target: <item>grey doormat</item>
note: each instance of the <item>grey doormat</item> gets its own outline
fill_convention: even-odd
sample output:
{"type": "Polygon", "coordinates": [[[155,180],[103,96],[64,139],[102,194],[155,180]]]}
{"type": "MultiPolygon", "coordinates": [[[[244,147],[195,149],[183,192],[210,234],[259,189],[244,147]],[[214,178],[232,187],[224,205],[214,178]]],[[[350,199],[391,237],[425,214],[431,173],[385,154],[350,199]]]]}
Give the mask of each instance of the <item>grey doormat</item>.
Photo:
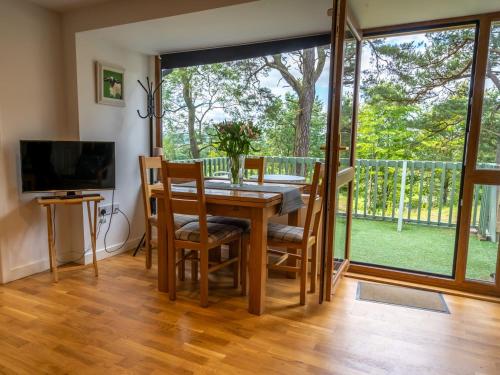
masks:
{"type": "Polygon", "coordinates": [[[411,288],[383,284],[362,282],[358,282],[357,294],[356,299],[361,300],[382,303],[402,306],[439,312],[446,313],[450,313],[446,303],[441,293],[432,292],[411,288]]]}

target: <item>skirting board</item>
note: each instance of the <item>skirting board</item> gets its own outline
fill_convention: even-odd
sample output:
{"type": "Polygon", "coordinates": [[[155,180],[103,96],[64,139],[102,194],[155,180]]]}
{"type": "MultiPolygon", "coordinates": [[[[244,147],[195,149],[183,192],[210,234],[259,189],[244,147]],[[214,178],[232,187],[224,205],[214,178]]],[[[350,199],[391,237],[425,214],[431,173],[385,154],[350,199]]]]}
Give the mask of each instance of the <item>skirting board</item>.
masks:
{"type": "MultiPolygon", "coordinates": [[[[50,267],[48,259],[42,259],[37,261],[36,261],[13,268],[4,273],[4,279],[0,281],[3,284],[39,273],[47,271],[50,267]]],[[[98,249],[96,253],[98,261],[130,250],[135,249],[141,238],[136,238],[134,239],[130,239],[122,249],[114,251],[122,245],[118,244],[108,247],[109,252],[116,251],[112,253],[107,253],[104,248],[98,249]]],[[[85,256],[85,264],[92,263],[92,253],[90,250],[85,256]]]]}
{"type": "MultiPolygon", "coordinates": [[[[98,260],[104,259],[115,255],[123,253],[136,248],[141,238],[135,238],[137,239],[132,239],[128,241],[120,250],[116,250],[121,246],[121,244],[117,244],[107,247],[108,252],[106,252],[104,248],[97,249],[96,254],[98,260]]],[[[92,263],[92,252],[88,251],[85,256],[85,260],[84,264],[92,263]]]]}

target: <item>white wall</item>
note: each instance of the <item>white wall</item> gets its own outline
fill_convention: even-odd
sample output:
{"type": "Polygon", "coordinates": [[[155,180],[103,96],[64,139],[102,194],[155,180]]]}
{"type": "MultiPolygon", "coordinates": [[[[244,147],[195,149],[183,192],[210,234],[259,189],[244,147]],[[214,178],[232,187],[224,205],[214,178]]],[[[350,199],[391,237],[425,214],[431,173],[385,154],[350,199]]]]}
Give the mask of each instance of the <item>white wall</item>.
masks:
{"type": "MultiPolygon", "coordinates": [[[[132,231],[127,249],[138,241],[144,229],[137,156],[148,152],[148,124],[136,116],[135,109],[144,107],[144,94],[135,81],[152,75],[151,62],[147,56],[103,44],[98,38],[92,39],[85,36],[84,31],[110,26],[241,3],[254,0],[216,0],[209,2],[190,0],[167,2],[163,0],[117,0],[60,15],[23,0],[0,0],[0,48],[2,55],[0,62],[0,282],[3,283],[49,269],[45,213],[33,200],[36,194],[22,194],[20,190],[19,139],[82,140],[107,140],[116,142],[117,160],[117,178],[116,201],[131,220],[132,231]],[[125,109],[95,104],[93,62],[97,59],[121,65],[126,69],[125,93],[127,102],[125,109]],[[110,9],[114,17],[109,17],[110,9]]],[[[86,217],[81,208],[75,206],[71,208],[58,207],[57,212],[57,236],[58,258],[62,260],[74,259],[90,246],[86,217]]],[[[107,241],[111,249],[125,238],[127,226],[122,217],[116,216],[107,241]]],[[[102,228],[98,246],[102,258],[103,238],[107,223],[102,228]]],[[[106,191],[107,203],[112,196],[106,191]]]]}
{"type": "MultiPolygon", "coordinates": [[[[43,9],[28,2],[15,0],[0,0],[0,48],[2,55],[0,62],[0,232],[0,243],[1,281],[5,282],[47,269],[48,263],[45,212],[33,201],[34,195],[20,193],[19,158],[19,139],[67,139],[64,123],[63,68],[61,40],[61,15],[43,9]]],[[[62,233],[58,238],[62,239],[66,237],[62,233]]]]}
{"type": "MultiPolygon", "coordinates": [[[[143,81],[149,75],[150,63],[149,56],[130,51],[102,42],[99,38],[90,36],[83,32],[76,35],[76,51],[79,121],[79,135],[81,140],[115,141],[116,151],[116,179],[115,202],[128,217],[132,228],[128,244],[121,250],[128,250],[139,241],[144,231],[144,221],[142,201],[140,194],[140,177],[137,156],[149,153],[149,140],[148,121],[139,118],[136,112],[139,108],[143,113],[145,105],[145,93],[137,82],[138,78],[143,81]],[[95,103],[95,60],[122,66],[125,70],[124,95],[126,103],[125,108],[95,103]]],[[[108,249],[114,250],[126,239],[128,225],[122,214],[114,215],[106,243],[108,249]]],[[[107,222],[102,225],[97,245],[99,259],[110,255],[104,251],[104,236],[109,223],[109,216],[107,222]]],[[[85,248],[90,250],[90,240],[86,210],[83,213],[85,248]]],[[[106,199],[102,204],[110,204],[112,192],[102,192],[106,199]]],[[[89,254],[87,261],[91,260],[89,254]]]]}

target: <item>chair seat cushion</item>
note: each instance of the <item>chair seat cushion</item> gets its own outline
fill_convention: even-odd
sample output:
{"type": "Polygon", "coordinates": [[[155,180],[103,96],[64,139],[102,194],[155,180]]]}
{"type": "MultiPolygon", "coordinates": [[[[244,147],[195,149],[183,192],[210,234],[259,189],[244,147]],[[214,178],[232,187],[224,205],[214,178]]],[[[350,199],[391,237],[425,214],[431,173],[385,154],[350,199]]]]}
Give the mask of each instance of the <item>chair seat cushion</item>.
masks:
{"type": "MultiPolygon", "coordinates": [[[[185,225],[191,222],[198,221],[198,216],[181,214],[174,214],[174,225],[176,230],[185,225]]],[[[151,224],[157,226],[158,224],[158,220],[157,215],[149,216],[149,220],[151,224]]]]}
{"type": "Polygon", "coordinates": [[[291,226],[275,223],[268,223],[268,241],[276,242],[293,243],[298,243],[302,242],[304,232],[304,228],[300,227],[291,226]]]}
{"type": "MultiPolygon", "coordinates": [[[[208,238],[208,244],[218,243],[216,242],[222,243],[233,237],[242,233],[242,229],[235,226],[217,223],[207,222],[208,238]]],[[[175,231],[175,236],[177,240],[196,242],[200,242],[200,226],[198,221],[192,222],[185,225],[175,231]]]]}
{"type": "Polygon", "coordinates": [[[235,226],[241,229],[245,232],[248,232],[250,229],[250,221],[248,220],[222,216],[210,216],[206,218],[208,222],[223,224],[234,226],[235,226]]]}
{"type": "Polygon", "coordinates": [[[198,221],[199,220],[198,216],[194,215],[178,214],[174,214],[174,225],[176,230],[180,228],[189,223],[198,221]]]}

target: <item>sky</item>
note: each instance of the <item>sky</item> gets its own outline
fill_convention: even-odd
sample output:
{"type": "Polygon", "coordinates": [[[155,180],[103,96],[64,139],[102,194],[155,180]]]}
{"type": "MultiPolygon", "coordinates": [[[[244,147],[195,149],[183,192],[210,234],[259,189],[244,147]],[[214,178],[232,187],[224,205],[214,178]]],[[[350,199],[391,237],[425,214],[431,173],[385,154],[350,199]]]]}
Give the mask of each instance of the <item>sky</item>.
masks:
{"type": "MultiPolygon", "coordinates": [[[[284,97],[287,92],[293,93],[293,91],[282,78],[280,73],[273,69],[270,72],[268,77],[264,77],[261,81],[262,85],[270,89],[274,95],[284,97]]],[[[327,111],[327,106],[329,87],[329,80],[330,58],[327,58],[323,71],[316,84],[316,94],[321,102],[323,103],[324,110],[327,111]]],[[[416,35],[398,36],[387,38],[386,41],[392,44],[396,44],[414,41],[417,42],[425,42],[426,39],[424,34],[414,34],[416,35]]],[[[370,61],[372,57],[370,50],[365,44],[362,51],[361,66],[361,71],[368,70],[370,67],[370,61]]]]}
{"type": "MultiPolygon", "coordinates": [[[[262,86],[269,88],[274,95],[284,98],[287,93],[293,93],[293,89],[284,81],[280,73],[274,69],[270,69],[267,76],[261,74],[260,78],[262,86]]],[[[328,57],[323,70],[316,84],[316,95],[323,104],[324,110],[327,111],[329,86],[329,78],[330,60],[328,57]]],[[[410,42],[426,42],[425,33],[390,37],[385,39],[385,43],[398,44],[410,42]]],[[[361,72],[369,70],[372,59],[371,49],[367,46],[367,42],[364,42],[362,51],[361,66],[361,72]]],[[[207,119],[215,122],[219,122],[228,118],[223,110],[218,109],[211,112],[207,119]]],[[[298,70],[292,71],[297,77],[299,74],[298,70]]],[[[361,80],[364,78],[362,74],[361,80]]]]}

